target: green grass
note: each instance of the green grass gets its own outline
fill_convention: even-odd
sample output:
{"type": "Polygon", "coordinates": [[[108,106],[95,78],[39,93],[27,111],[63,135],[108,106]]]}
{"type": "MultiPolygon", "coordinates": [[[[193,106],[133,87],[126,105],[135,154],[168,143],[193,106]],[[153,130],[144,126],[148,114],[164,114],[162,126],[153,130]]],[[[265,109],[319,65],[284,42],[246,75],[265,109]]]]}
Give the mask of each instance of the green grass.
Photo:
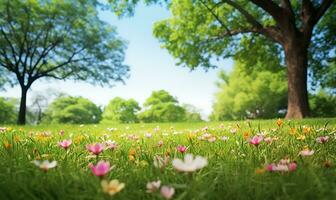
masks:
{"type": "Polygon", "coordinates": [[[156,199],[164,199],[158,194],[146,194],[146,183],[160,179],[163,185],[173,186],[176,192],[172,199],[269,199],[336,199],[336,146],[336,119],[310,119],[301,121],[284,121],[281,127],[277,126],[276,120],[245,121],[216,123],[175,123],[153,124],[105,125],[75,125],[27,126],[23,127],[11,126],[9,130],[0,134],[1,145],[0,150],[0,199],[60,199],[64,200],[73,199],[123,199],[127,200],[156,199]],[[204,168],[191,174],[180,173],[173,168],[171,163],[162,171],[153,166],[153,159],[155,155],[161,155],[170,154],[171,159],[184,157],[175,149],[179,144],[188,146],[187,152],[196,155],[200,155],[208,159],[208,165],[204,168]],[[103,178],[107,180],[117,179],[127,185],[120,193],[112,197],[102,192],[99,178],[94,176],[88,166],[91,161],[96,164],[97,160],[105,160],[116,166],[103,178]],[[256,169],[264,169],[267,164],[277,162],[285,157],[297,162],[297,170],[293,172],[270,172],[256,173],[256,169]],[[92,157],[85,147],[87,143],[102,142],[107,139],[116,140],[118,147],[115,151],[105,150],[98,158],[92,157]],[[263,131],[272,138],[279,138],[270,144],[263,142],[257,147],[250,144],[243,135],[246,131],[251,136],[263,131]],[[56,168],[43,172],[30,162],[36,159],[47,160],[55,160],[59,163],[56,168]],[[205,126],[209,127],[208,133],[216,136],[217,140],[213,142],[204,141],[197,139],[205,132],[200,130],[205,126]],[[56,144],[64,139],[73,139],[73,144],[67,152],[56,144]],[[299,157],[299,152],[307,147],[315,151],[314,155],[307,157],[299,157]],[[329,141],[324,144],[316,143],[316,137],[330,135],[329,141]],[[134,134],[140,137],[138,141],[127,139],[129,134],[134,134]],[[135,150],[135,160],[129,160],[129,151],[135,150]],[[46,131],[50,132],[52,136],[48,137],[37,136],[46,131]],[[239,127],[236,135],[229,132],[232,127],[239,127]],[[154,137],[150,138],[143,137],[146,132],[152,133],[154,137]],[[220,140],[220,136],[229,136],[229,141],[220,140]],[[162,147],[156,146],[159,140],[165,141],[162,147]],[[330,168],[323,166],[326,161],[332,163],[330,168]],[[108,131],[107,127],[116,127],[117,131],[108,131]],[[291,127],[296,129],[295,135],[290,134],[291,127]],[[304,141],[296,139],[301,135],[305,135],[304,141]],[[59,130],[65,130],[65,135],[59,135],[59,130]],[[304,126],[311,129],[304,133],[304,126]],[[154,132],[155,127],[160,127],[160,131],[154,132]],[[4,147],[7,141],[11,146],[4,147]],[[83,138],[80,142],[79,137],[83,138]]]}

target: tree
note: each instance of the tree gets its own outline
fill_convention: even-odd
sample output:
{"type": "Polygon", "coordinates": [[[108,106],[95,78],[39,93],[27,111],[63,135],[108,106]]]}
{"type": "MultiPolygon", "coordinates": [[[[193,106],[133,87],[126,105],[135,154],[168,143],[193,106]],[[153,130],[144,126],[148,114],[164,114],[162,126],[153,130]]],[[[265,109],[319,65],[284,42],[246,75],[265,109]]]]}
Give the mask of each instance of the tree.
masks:
{"type": "Polygon", "coordinates": [[[125,44],[116,34],[115,28],[100,20],[98,16],[98,12],[99,2],[95,0],[71,1],[67,0],[63,1],[37,0],[26,1],[16,0],[0,0],[0,67],[1,77],[6,77],[9,84],[19,84],[21,88],[21,99],[18,120],[18,124],[25,124],[27,91],[36,80],[43,78],[50,78],[62,80],[68,79],[81,80],[94,84],[107,85],[111,85],[113,81],[122,81],[128,75],[129,67],[123,64],[125,44]]]}
{"type": "Polygon", "coordinates": [[[182,106],[185,110],[185,121],[190,122],[199,122],[203,121],[200,113],[200,110],[199,110],[194,106],[190,104],[183,104],[182,106]]]}
{"type": "Polygon", "coordinates": [[[43,120],[43,122],[48,123],[60,123],[79,124],[83,124],[98,123],[101,118],[101,112],[100,108],[95,105],[94,103],[87,99],[82,97],[73,97],[70,96],[66,97],[61,97],[54,100],[49,106],[45,113],[43,120]]]}
{"type": "Polygon", "coordinates": [[[144,122],[174,122],[183,121],[185,118],[185,110],[182,106],[178,105],[178,103],[177,99],[164,90],[160,90],[158,91],[153,91],[150,97],[145,101],[144,106],[145,110],[141,113],[139,115],[139,119],[144,122]]]}
{"type": "Polygon", "coordinates": [[[14,124],[15,122],[16,116],[17,114],[17,110],[15,106],[15,99],[8,99],[0,97],[0,124],[14,124]]]}
{"type": "Polygon", "coordinates": [[[220,75],[221,80],[218,84],[220,90],[216,95],[216,99],[213,108],[213,112],[211,115],[211,120],[234,120],[248,118],[270,118],[279,117],[279,111],[284,110],[286,105],[286,99],[287,87],[285,77],[284,69],[274,72],[263,70],[265,71],[255,70],[263,67],[255,66],[256,69],[252,71],[247,71],[244,65],[238,62],[236,62],[235,66],[230,75],[226,75],[223,71],[220,75]]]}
{"type": "Polygon", "coordinates": [[[311,95],[310,99],[310,103],[312,110],[312,116],[315,117],[335,117],[336,115],[336,96],[328,93],[322,90],[321,90],[317,92],[319,93],[313,94],[311,95]]]}
{"type": "Polygon", "coordinates": [[[104,110],[103,115],[102,114],[103,119],[102,123],[110,122],[125,123],[131,123],[138,122],[137,112],[141,109],[138,102],[133,99],[126,100],[122,98],[118,97],[117,97],[113,99],[112,99],[104,110]]]}
{"type": "MultiPolygon", "coordinates": [[[[288,95],[288,101],[287,118],[301,118],[309,115],[309,108],[307,86],[308,62],[310,67],[311,74],[316,78],[324,78],[321,75],[330,61],[335,60],[336,32],[336,9],[335,0],[234,0],[153,0],[143,0],[147,3],[168,2],[172,17],[156,24],[154,28],[154,35],[163,43],[165,48],[178,60],[178,64],[183,64],[193,69],[200,66],[207,68],[214,67],[211,62],[215,56],[220,58],[234,57],[239,51],[239,44],[242,39],[252,41],[256,38],[261,38],[265,43],[268,49],[277,48],[282,52],[276,56],[283,57],[287,67],[288,95]]],[[[140,0],[127,1],[117,0],[109,0],[116,11],[124,10],[124,13],[132,13],[134,7],[140,0]],[[119,7],[114,4],[119,2],[119,7]]]]}

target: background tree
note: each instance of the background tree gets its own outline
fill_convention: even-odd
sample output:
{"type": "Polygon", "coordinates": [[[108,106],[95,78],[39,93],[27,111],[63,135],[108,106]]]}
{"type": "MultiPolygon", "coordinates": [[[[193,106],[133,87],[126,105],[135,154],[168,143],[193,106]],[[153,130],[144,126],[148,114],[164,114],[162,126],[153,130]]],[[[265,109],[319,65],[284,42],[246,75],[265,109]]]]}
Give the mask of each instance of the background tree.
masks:
{"type": "Polygon", "coordinates": [[[223,72],[220,73],[219,91],[216,95],[216,99],[213,108],[213,112],[210,118],[213,120],[233,120],[249,118],[272,118],[280,116],[279,111],[286,109],[286,99],[287,89],[285,72],[283,68],[278,67],[278,71],[265,71],[267,70],[260,71],[258,68],[262,69],[266,67],[255,66],[254,71],[248,71],[244,65],[236,61],[233,71],[228,76],[223,72]]]}
{"type": "Polygon", "coordinates": [[[0,97],[0,124],[13,124],[15,123],[17,114],[16,99],[11,99],[0,97]]]}
{"type": "MultiPolygon", "coordinates": [[[[309,109],[307,85],[308,63],[310,69],[310,73],[318,82],[322,82],[330,62],[335,59],[336,39],[336,8],[334,0],[225,0],[144,0],[145,3],[167,2],[172,14],[171,18],[157,23],[154,28],[154,34],[164,45],[173,56],[179,60],[177,64],[182,64],[193,69],[200,66],[207,68],[214,67],[211,62],[214,57],[234,57],[242,49],[238,48],[242,39],[253,42],[256,38],[260,38],[267,49],[277,48],[281,52],[277,56],[284,59],[287,67],[288,93],[288,101],[287,118],[301,118],[309,115],[309,109]]],[[[120,0],[108,0],[114,5],[111,7],[122,14],[132,14],[134,6],[141,0],[124,1],[120,0]]],[[[261,60],[263,55],[256,54],[253,56],[261,56],[261,60]]]]}
{"type": "Polygon", "coordinates": [[[61,97],[56,99],[49,105],[42,122],[49,123],[59,123],[80,124],[85,124],[98,123],[101,119],[101,111],[99,107],[89,100],[85,98],[81,97],[73,97],[70,96],[66,97],[61,97]]]}
{"type": "Polygon", "coordinates": [[[95,84],[107,85],[111,85],[113,81],[122,81],[128,74],[129,68],[123,64],[125,43],[117,37],[115,29],[106,23],[100,20],[98,16],[98,1],[94,0],[73,1],[69,0],[61,1],[37,0],[28,1],[14,0],[0,0],[0,72],[6,73],[5,75],[1,74],[1,78],[5,76],[9,84],[19,84],[21,88],[21,97],[18,121],[19,124],[25,124],[27,91],[36,80],[44,77],[63,80],[67,79],[80,80],[95,84]]]}
{"type": "Polygon", "coordinates": [[[336,117],[336,95],[331,94],[322,90],[321,90],[316,93],[317,94],[312,94],[310,98],[310,104],[312,109],[312,113],[311,113],[313,117],[336,117]]]}
{"type": "Polygon", "coordinates": [[[182,121],[185,119],[185,115],[186,111],[185,110],[182,106],[178,105],[178,103],[177,99],[164,90],[160,90],[158,91],[153,91],[150,97],[145,101],[144,106],[144,110],[143,112],[139,114],[139,119],[144,122],[175,122],[182,121]]]}
{"type": "Polygon", "coordinates": [[[198,109],[194,106],[190,104],[183,104],[182,106],[185,110],[186,111],[185,114],[185,121],[190,122],[199,122],[203,121],[200,113],[200,110],[198,109]]]}
{"type": "Polygon", "coordinates": [[[138,102],[133,99],[126,100],[122,98],[118,97],[117,97],[113,99],[112,99],[104,110],[102,117],[103,117],[102,123],[112,122],[123,123],[131,123],[138,122],[137,112],[141,109],[138,102]]]}

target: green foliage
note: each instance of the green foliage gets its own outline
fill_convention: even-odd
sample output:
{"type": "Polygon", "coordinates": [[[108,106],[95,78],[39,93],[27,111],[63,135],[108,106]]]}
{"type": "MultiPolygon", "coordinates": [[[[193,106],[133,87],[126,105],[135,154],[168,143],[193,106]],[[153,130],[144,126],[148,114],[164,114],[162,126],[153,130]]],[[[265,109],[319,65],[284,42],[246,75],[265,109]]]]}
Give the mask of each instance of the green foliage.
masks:
{"type": "Polygon", "coordinates": [[[82,97],[60,97],[55,100],[49,105],[44,117],[43,118],[43,122],[48,123],[57,123],[80,124],[85,124],[98,123],[101,118],[101,112],[100,108],[95,105],[94,103],[89,100],[82,97]]]}
{"type": "Polygon", "coordinates": [[[121,123],[131,123],[138,122],[137,112],[141,109],[138,103],[138,102],[133,99],[126,100],[122,98],[118,97],[117,97],[113,99],[112,99],[107,106],[104,111],[102,116],[103,118],[102,123],[114,122],[121,123]]]}
{"type": "MultiPolygon", "coordinates": [[[[224,77],[218,84],[220,90],[216,95],[216,100],[213,108],[213,112],[210,118],[213,120],[226,120],[250,118],[271,118],[279,116],[279,110],[285,109],[287,104],[286,99],[287,85],[284,71],[275,72],[254,70],[252,73],[246,71],[246,67],[243,63],[236,62],[233,72],[229,75],[222,75],[219,77],[224,77]]],[[[261,68],[256,65],[256,69],[261,68]]]]}
{"type": "Polygon", "coordinates": [[[16,100],[14,99],[8,99],[0,97],[0,124],[15,124],[17,119],[17,115],[16,100]]]}
{"type": "Polygon", "coordinates": [[[314,117],[335,117],[336,115],[336,96],[334,95],[329,94],[326,92],[322,90],[321,90],[316,94],[314,94],[310,96],[311,116],[314,117]]]}
{"type": "Polygon", "coordinates": [[[184,104],[183,107],[185,110],[186,111],[185,116],[185,121],[190,122],[199,122],[203,121],[199,110],[194,106],[189,104],[184,104]]]}
{"type": "Polygon", "coordinates": [[[160,91],[153,91],[151,95],[146,101],[144,104],[145,108],[143,112],[139,114],[139,119],[144,122],[172,122],[183,121],[185,118],[185,110],[182,106],[178,105],[178,102],[176,98],[171,95],[166,91],[162,90],[158,90],[160,91]]]}

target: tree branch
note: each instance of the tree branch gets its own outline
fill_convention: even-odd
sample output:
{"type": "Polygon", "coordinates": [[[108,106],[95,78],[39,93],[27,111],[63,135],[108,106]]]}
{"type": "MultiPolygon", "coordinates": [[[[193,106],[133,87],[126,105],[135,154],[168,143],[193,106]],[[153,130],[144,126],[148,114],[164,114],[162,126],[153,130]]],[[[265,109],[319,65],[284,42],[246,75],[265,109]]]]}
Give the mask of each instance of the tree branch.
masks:
{"type": "Polygon", "coordinates": [[[283,19],[283,15],[282,17],[281,14],[282,8],[281,8],[275,3],[271,0],[249,0],[256,5],[261,8],[272,16],[275,20],[276,21],[280,24],[283,19]]]}
{"type": "Polygon", "coordinates": [[[315,19],[315,24],[319,21],[328,9],[329,8],[331,7],[332,3],[335,3],[335,0],[324,0],[320,6],[321,7],[317,8],[317,11],[314,17],[315,19]]]}

